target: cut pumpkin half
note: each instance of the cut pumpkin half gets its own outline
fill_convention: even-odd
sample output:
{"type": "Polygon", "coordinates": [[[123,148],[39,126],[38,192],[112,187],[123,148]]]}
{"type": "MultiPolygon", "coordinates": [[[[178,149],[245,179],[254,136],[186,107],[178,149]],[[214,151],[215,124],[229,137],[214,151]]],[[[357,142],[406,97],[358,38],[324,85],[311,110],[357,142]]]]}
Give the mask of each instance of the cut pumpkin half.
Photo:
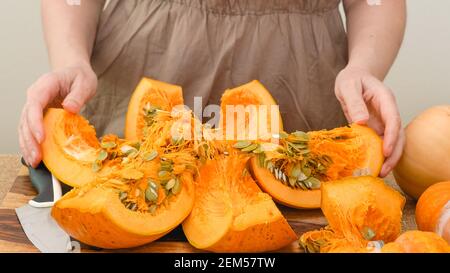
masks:
{"type": "Polygon", "coordinates": [[[252,172],[256,180],[263,190],[268,193],[279,203],[296,208],[319,208],[321,200],[320,186],[322,182],[339,179],[344,177],[365,175],[378,176],[384,159],[382,149],[382,139],[371,129],[357,124],[350,127],[343,127],[327,131],[297,132],[285,135],[280,141],[280,145],[272,151],[263,152],[252,159],[250,163],[252,172]]]}
{"type": "Polygon", "coordinates": [[[296,235],[274,203],[270,196],[261,191],[246,170],[245,166],[248,158],[239,156],[227,156],[208,161],[201,169],[196,185],[196,199],[191,215],[183,222],[183,230],[190,243],[197,248],[217,252],[258,252],[275,250],[283,247],[296,240],[296,235]]]}

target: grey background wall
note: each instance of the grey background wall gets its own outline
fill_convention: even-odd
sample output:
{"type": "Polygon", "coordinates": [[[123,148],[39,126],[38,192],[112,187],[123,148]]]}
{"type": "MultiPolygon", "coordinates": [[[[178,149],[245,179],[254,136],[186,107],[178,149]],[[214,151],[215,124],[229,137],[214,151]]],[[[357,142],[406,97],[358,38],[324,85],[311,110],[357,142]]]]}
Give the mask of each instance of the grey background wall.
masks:
{"type": "MultiPolygon", "coordinates": [[[[408,123],[412,118],[423,110],[431,106],[441,104],[450,104],[450,0],[442,0],[426,1],[422,0],[408,0],[408,25],[404,43],[397,60],[386,80],[387,84],[393,89],[397,97],[403,122],[408,123]]],[[[49,70],[46,52],[42,36],[39,5],[39,0],[2,0],[0,4],[0,77],[1,90],[0,121],[0,154],[18,152],[17,125],[22,107],[25,101],[25,93],[28,86],[43,73],[49,70]]]]}

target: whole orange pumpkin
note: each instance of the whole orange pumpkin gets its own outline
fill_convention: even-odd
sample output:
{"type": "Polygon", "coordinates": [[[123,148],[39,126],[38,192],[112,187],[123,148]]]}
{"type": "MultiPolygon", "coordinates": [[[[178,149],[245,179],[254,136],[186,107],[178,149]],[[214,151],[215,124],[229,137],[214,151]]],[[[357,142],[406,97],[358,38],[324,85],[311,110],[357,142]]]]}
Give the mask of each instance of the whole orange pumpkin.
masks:
{"type": "Polygon", "coordinates": [[[430,186],[437,182],[450,180],[450,105],[442,105],[433,107],[425,111],[415,118],[405,129],[406,141],[404,152],[398,164],[394,170],[394,175],[398,184],[404,192],[416,199],[430,186]]]}
{"type": "Polygon", "coordinates": [[[416,221],[419,229],[425,231],[432,231],[443,237],[446,241],[450,243],[450,181],[437,183],[429,187],[421,196],[418,201],[416,208],[416,221]]]}

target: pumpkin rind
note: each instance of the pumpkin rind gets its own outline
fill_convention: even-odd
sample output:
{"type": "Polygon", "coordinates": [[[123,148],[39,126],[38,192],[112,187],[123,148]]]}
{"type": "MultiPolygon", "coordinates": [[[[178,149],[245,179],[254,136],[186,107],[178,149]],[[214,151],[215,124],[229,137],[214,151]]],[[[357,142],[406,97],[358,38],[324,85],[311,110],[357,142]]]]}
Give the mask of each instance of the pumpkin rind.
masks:
{"type": "Polygon", "coordinates": [[[153,106],[165,111],[171,111],[172,108],[178,105],[183,105],[183,98],[181,86],[174,85],[167,83],[143,77],[139,83],[132,95],[130,100],[126,117],[125,136],[126,140],[138,140],[142,138],[142,131],[143,115],[142,110],[145,104],[149,103],[153,106]]]}
{"type": "MultiPolygon", "coordinates": [[[[258,165],[256,158],[253,158],[250,163],[251,165],[251,169],[256,181],[263,190],[268,193],[278,202],[285,205],[296,208],[320,208],[320,203],[321,193],[319,189],[315,190],[307,190],[295,189],[283,184],[268,170],[258,165]]],[[[356,125],[352,125],[352,130],[355,134],[357,136],[354,141],[362,144],[364,157],[364,162],[357,162],[356,166],[359,169],[368,169],[371,176],[378,176],[379,173],[384,160],[382,149],[382,139],[370,128],[354,124],[356,125]]],[[[316,132],[310,132],[313,134],[320,134],[321,130],[316,132]]],[[[347,173],[342,176],[351,175],[351,173],[347,173]]],[[[340,175],[335,178],[336,179],[342,178],[340,175]]],[[[314,153],[314,148],[309,149],[314,153]]]]}
{"type": "Polygon", "coordinates": [[[296,240],[296,235],[274,203],[269,195],[262,193],[249,174],[245,172],[245,159],[230,156],[210,161],[201,167],[199,177],[196,183],[196,200],[191,214],[183,223],[183,230],[190,243],[197,248],[218,252],[258,252],[276,250],[296,240]]]}

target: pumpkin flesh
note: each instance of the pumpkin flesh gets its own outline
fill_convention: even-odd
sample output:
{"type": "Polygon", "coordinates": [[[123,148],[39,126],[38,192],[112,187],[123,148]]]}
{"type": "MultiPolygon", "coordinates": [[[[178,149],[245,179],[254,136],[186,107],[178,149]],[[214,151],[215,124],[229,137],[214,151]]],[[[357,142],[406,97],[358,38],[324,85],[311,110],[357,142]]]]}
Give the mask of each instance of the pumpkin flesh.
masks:
{"type": "Polygon", "coordinates": [[[215,159],[207,162],[200,170],[199,177],[196,183],[196,200],[191,215],[183,222],[183,229],[190,243],[198,248],[216,252],[259,252],[279,249],[295,240],[296,236],[281,213],[273,202],[270,196],[262,192],[245,169],[247,157],[229,156],[215,159]]]}

